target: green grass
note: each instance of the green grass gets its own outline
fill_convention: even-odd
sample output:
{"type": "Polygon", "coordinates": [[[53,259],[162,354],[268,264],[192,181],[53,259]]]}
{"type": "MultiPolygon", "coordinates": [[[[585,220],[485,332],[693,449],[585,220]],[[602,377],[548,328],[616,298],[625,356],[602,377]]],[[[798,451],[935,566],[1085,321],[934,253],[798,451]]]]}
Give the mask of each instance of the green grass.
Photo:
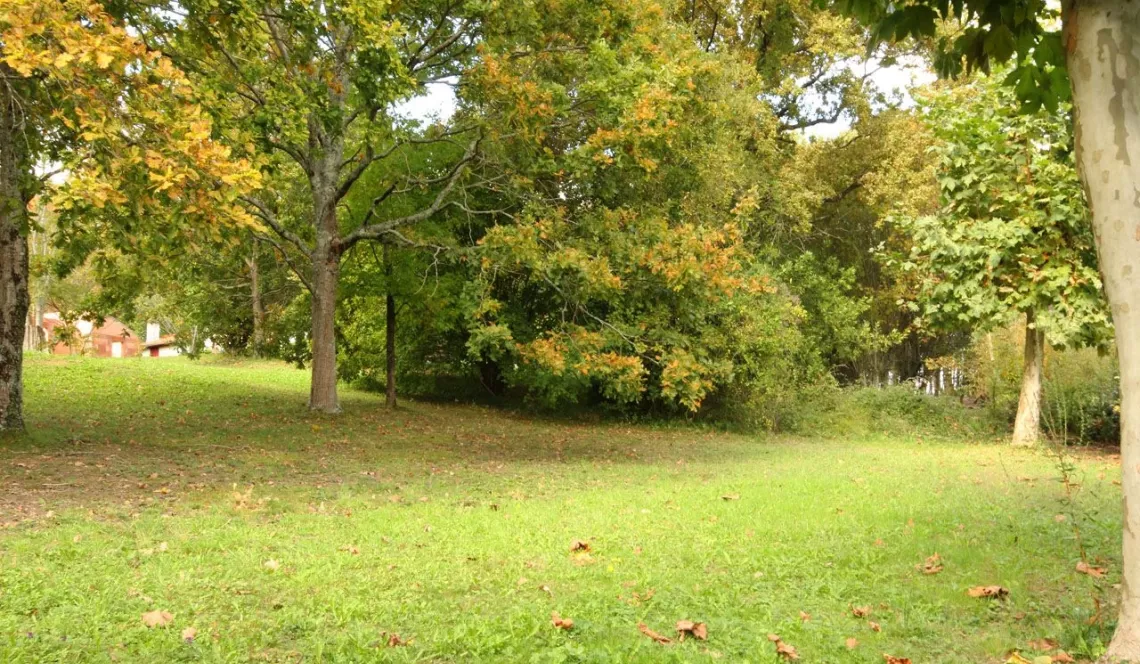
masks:
{"type": "Polygon", "coordinates": [[[1094,657],[1111,633],[1119,565],[1119,462],[1104,454],[1074,458],[1073,497],[1067,500],[1056,459],[992,442],[910,436],[752,437],[681,428],[540,419],[482,407],[410,403],[392,414],[374,395],[343,389],[344,413],[335,419],[306,413],[307,374],[272,363],[36,358],[27,365],[29,435],[0,444],[0,662],[344,662],[377,661],[486,662],[779,661],[767,634],[776,633],[808,662],[882,662],[884,652],[923,663],[999,662],[1034,639],[1054,638],[1075,657],[1094,657]],[[709,641],[659,645],[637,631],[639,621],[668,636],[681,618],[707,622],[709,641]],[[1003,584],[1012,592],[1005,602],[971,599],[965,590],[981,584],[1003,584]],[[1077,574],[1082,544],[1090,561],[1110,568],[1103,580],[1077,574]],[[162,609],[175,615],[170,629],[147,629],[140,615],[162,609]],[[935,551],[945,560],[943,573],[923,576],[915,567],[935,551]],[[878,633],[849,612],[852,606],[871,606],[878,633]],[[576,622],[569,633],[550,626],[554,610],[576,622]],[[588,557],[569,553],[576,538],[591,543],[588,557]],[[389,648],[384,634],[393,632],[412,644],[389,648]],[[198,629],[193,643],[180,639],[187,626],[198,629]]]}

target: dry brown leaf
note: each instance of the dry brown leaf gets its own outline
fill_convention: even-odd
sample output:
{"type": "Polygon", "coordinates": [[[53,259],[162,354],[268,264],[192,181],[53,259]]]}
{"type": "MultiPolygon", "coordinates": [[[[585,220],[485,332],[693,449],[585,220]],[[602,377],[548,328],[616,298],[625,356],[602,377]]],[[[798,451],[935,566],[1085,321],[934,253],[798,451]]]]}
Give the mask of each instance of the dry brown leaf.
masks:
{"type": "Polygon", "coordinates": [[[848,637],[845,642],[846,647],[850,650],[855,649],[859,644],[858,640],[852,637],[848,637]]]}
{"type": "Polygon", "coordinates": [[[740,499],[740,494],[726,494],[721,496],[721,499],[725,501],[734,501],[740,499]]]}
{"type": "Polygon", "coordinates": [[[794,646],[786,643],[781,640],[775,641],[776,649],[776,653],[788,660],[798,660],[799,656],[794,646]]]}
{"type": "Polygon", "coordinates": [[[1058,523],[1064,522],[1067,518],[1065,514],[1059,514],[1061,513],[1054,515],[1054,521],[1058,523]]]}
{"type": "Polygon", "coordinates": [[[570,552],[575,553],[587,553],[591,551],[591,545],[587,541],[581,540],[573,540],[570,547],[570,552]]]}
{"type": "Polygon", "coordinates": [[[811,614],[801,610],[800,613],[800,618],[802,622],[806,622],[810,621],[812,617],[811,614]]]}
{"type": "Polygon", "coordinates": [[[1106,569],[1102,567],[1090,566],[1086,561],[1080,561],[1076,566],[1076,571],[1087,575],[1099,578],[1104,576],[1106,572],[1106,569]]]}
{"type": "Polygon", "coordinates": [[[410,640],[403,640],[398,634],[393,632],[389,636],[387,640],[387,645],[391,647],[395,647],[408,645],[410,642],[410,640]]]}
{"type": "Polygon", "coordinates": [[[343,546],[338,550],[348,553],[352,555],[359,555],[360,552],[358,547],[350,545],[343,546]]]}
{"type": "Polygon", "coordinates": [[[939,573],[943,570],[943,567],[940,556],[937,552],[926,559],[921,569],[924,574],[931,575],[939,573]]]}
{"type": "Polygon", "coordinates": [[[700,640],[707,640],[707,628],[704,622],[696,622],[685,620],[681,620],[676,623],[676,629],[678,633],[678,640],[683,641],[687,635],[692,636],[700,640]]]}
{"type": "Polygon", "coordinates": [[[869,615],[871,611],[871,606],[852,606],[851,611],[852,615],[857,618],[861,618],[865,617],[869,615]]]}
{"type": "Polygon", "coordinates": [[[1059,664],[1072,664],[1076,661],[1074,658],[1064,651],[1059,651],[1052,655],[1052,662],[1059,664]]]}
{"type": "Polygon", "coordinates": [[[885,653],[883,654],[886,664],[911,664],[911,660],[908,658],[896,657],[885,653]]]}
{"type": "Polygon", "coordinates": [[[173,620],[173,615],[167,611],[159,610],[142,613],[142,622],[149,628],[161,627],[164,628],[170,624],[173,620]]]}
{"type": "Polygon", "coordinates": [[[554,627],[563,630],[569,630],[573,628],[574,624],[572,619],[561,617],[557,611],[552,611],[551,616],[551,621],[554,627]]]}
{"type": "Polygon", "coordinates": [[[1032,650],[1039,651],[1047,651],[1055,649],[1059,646],[1058,642],[1049,638],[1043,638],[1039,640],[1028,641],[1028,645],[1032,650]]]}
{"type": "Polygon", "coordinates": [[[638,624],[638,628],[640,632],[658,643],[667,644],[673,642],[670,638],[664,636],[650,629],[644,622],[638,624]]]}
{"type": "Polygon", "coordinates": [[[197,632],[196,628],[189,626],[184,628],[181,634],[181,638],[186,642],[193,642],[196,636],[197,632]]]}
{"type": "Polygon", "coordinates": [[[868,621],[868,625],[871,630],[875,632],[881,632],[881,627],[878,623],[873,621],[868,621]]]}
{"type": "Polygon", "coordinates": [[[969,588],[967,593],[970,597],[977,598],[993,598],[1002,599],[1009,595],[1009,590],[1001,586],[995,585],[989,586],[980,586],[969,588]]]}

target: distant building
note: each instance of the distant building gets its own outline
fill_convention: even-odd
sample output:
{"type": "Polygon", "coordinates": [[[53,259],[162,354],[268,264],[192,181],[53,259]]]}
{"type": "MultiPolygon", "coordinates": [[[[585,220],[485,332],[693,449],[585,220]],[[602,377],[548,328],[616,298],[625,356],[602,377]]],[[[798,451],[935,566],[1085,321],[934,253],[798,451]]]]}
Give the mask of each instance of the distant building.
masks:
{"type": "Polygon", "coordinates": [[[171,334],[162,335],[161,330],[161,325],[156,322],[148,322],[146,329],[146,338],[143,345],[145,350],[144,357],[173,357],[181,354],[181,349],[175,344],[175,336],[171,334]]]}
{"type": "MultiPolygon", "coordinates": [[[[143,356],[155,358],[162,357],[173,357],[183,354],[182,348],[177,344],[175,334],[162,334],[161,325],[156,322],[147,322],[146,338],[143,344],[143,356]]],[[[213,353],[216,349],[211,339],[207,338],[203,343],[203,349],[213,353]]]]}
{"type": "Polygon", "coordinates": [[[52,354],[61,355],[84,354],[99,357],[134,357],[140,355],[141,345],[138,339],[128,327],[113,317],[105,318],[102,325],[97,327],[93,322],[85,319],[77,319],[71,332],[66,332],[67,324],[58,312],[48,311],[43,314],[41,337],[47,340],[48,348],[52,354]]]}

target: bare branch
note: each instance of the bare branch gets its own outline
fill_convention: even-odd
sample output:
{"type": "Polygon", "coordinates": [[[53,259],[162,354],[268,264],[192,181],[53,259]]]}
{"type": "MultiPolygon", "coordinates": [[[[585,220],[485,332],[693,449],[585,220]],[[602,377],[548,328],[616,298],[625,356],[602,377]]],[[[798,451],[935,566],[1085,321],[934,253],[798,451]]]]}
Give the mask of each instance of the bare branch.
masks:
{"type": "MultiPolygon", "coordinates": [[[[455,163],[447,177],[447,182],[428,207],[415,213],[376,224],[364,225],[339,241],[338,248],[343,252],[359,241],[369,239],[377,239],[397,228],[428,219],[445,207],[448,203],[448,198],[458,183],[466,169],[466,165],[474,160],[481,138],[478,134],[471,142],[462,158],[455,163]]],[[[369,210],[367,218],[373,216],[374,207],[369,210]]]]}
{"type": "Polygon", "coordinates": [[[312,249],[297,235],[283,226],[277,219],[275,215],[264,202],[252,196],[243,195],[238,197],[242,202],[252,207],[254,215],[258,217],[264,221],[279,235],[290,242],[301,251],[307,255],[311,253],[312,249]]]}

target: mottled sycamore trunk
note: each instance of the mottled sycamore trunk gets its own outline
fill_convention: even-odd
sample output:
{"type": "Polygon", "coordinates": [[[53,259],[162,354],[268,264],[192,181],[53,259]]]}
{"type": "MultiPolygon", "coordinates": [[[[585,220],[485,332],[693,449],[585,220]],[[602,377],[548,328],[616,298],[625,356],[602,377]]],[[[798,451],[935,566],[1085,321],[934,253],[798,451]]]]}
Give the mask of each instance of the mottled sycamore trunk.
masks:
{"type": "Polygon", "coordinates": [[[1140,662],[1140,0],[1067,0],[1063,8],[1067,63],[1073,87],[1077,160],[1088,197],[1106,295],[1111,306],[1119,356],[1121,389],[1123,528],[1122,594],[1119,621],[1104,661],[1140,662]]]}
{"type": "Polygon", "coordinates": [[[0,86],[0,431],[23,429],[23,387],[22,383],[23,347],[29,304],[28,273],[28,245],[26,233],[26,197],[21,186],[29,180],[28,161],[18,124],[20,107],[12,92],[11,86],[0,86]]]}
{"type": "Polygon", "coordinates": [[[1023,446],[1033,446],[1039,441],[1041,412],[1044,346],[1044,334],[1035,327],[1035,314],[1031,311],[1026,314],[1024,358],[1021,387],[1012,440],[1014,445],[1023,446]]]}

